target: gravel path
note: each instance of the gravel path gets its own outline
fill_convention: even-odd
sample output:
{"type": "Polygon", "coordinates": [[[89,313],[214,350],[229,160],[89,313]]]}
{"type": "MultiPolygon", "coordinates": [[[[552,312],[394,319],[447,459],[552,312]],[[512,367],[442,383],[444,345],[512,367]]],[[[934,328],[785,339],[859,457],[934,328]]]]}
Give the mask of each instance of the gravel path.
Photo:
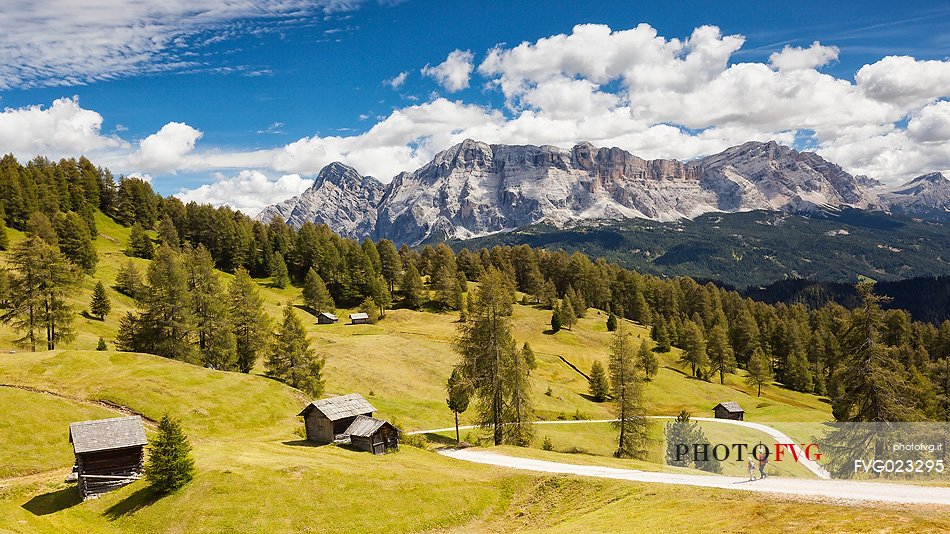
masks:
{"type": "Polygon", "coordinates": [[[820,498],[840,501],[879,502],[910,504],[933,504],[950,506],[950,488],[838,480],[824,480],[769,477],[754,481],[738,477],[695,475],[644,471],[595,466],[570,464],[509,456],[481,449],[442,449],[439,454],[461,460],[509,468],[549,473],[567,474],[653,483],[673,484],[820,498]]]}
{"type": "MultiPolygon", "coordinates": [[[[881,502],[911,504],[933,504],[950,506],[950,487],[924,486],[843,480],[830,480],[829,474],[818,464],[805,458],[802,450],[796,445],[801,463],[816,475],[817,479],[803,479],[772,477],[753,481],[740,477],[697,475],[645,471],[555,462],[504,455],[482,449],[472,448],[451,448],[440,450],[439,454],[461,460],[510,468],[549,473],[568,474],[654,483],[674,484],[778,494],[856,502],[881,502]]],[[[691,420],[729,424],[755,429],[767,434],[780,443],[795,443],[790,437],[771,427],[758,423],[708,418],[695,418],[691,420]]],[[[608,419],[601,420],[537,421],[535,425],[605,423],[614,422],[608,419]]],[[[453,431],[455,427],[415,431],[409,434],[435,433],[453,431]]],[[[674,419],[666,416],[652,416],[657,419],[674,419]]],[[[459,429],[471,429],[476,427],[468,425],[459,429]]]]}

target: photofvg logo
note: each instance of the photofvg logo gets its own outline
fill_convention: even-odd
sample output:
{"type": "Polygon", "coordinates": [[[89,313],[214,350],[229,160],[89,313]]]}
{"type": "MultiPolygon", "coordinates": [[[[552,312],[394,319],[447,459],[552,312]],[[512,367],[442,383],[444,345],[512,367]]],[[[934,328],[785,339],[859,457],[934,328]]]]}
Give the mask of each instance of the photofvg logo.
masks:
{"type": "Polygon", "coordinates": [[[799,462],[805,459],[816,462],[822,459],[819,443],[776,443],[769,445],[761,443],[751,446],[747,443],[718,444],[704,443],[676,443],[675,448],[675,458],[677,463],[683,463],[689,461],[695,464],[699,464],[713,460],[720,462],[730,461],[745,462],[750,456],[758,461],[775,462],[790,461],[799,462]]]}
{"type": "MultiPolygon", "coordinates": [[[[950,479],[950,422],[900,423],[883,422],[871,423],[760,423],[785,435],[786,439],[770,439],[742,442],[748,437],[718,441],[707,433],[722,432],[721,423],[707,422],[677,421],[665,425],[666,461],[667,465],[699,469],[721,474],[727,465],[741,464],[743,474],[747,465],[752,476],[754,471],[757,477],[773,474],[797,472],[803,474],[802,470],[781,469],[782,465],[801,464],[813,474],[840,479],[902,479],[910,481],[945,481],[950,479]]],[[[725,470],[736,474],[735,468],[725,470]]]]}

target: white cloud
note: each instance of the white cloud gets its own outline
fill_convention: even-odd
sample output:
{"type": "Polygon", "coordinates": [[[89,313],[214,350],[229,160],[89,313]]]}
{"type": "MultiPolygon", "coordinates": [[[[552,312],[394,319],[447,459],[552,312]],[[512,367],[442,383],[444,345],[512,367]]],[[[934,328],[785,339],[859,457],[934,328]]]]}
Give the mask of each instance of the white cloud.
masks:
{"type": "Polygon", "coordinates": [[[907,134],[916,141],[927,143],[950,143],[950,101],[940,101],[926,107],[917,115],[910,120],[907,127],[907,134]]]}
{"type": "Polygon", "coordinates": [[[157,173],[166,172],[173,172],[182,166],[185,155],[194,149],[196,141],[202,136],[202,132],[184,123],[176,122],[170,122],[165,125],[157,132],[147,137],[140,142],[139,150],[130,157],[131,162],[141,169],[157,173]]]}
{"type": "Polygon", "coordinates": [[[401,72],[391,79],[385,81],[385,83],[394,89],[400,88],[405,82],[408,76],[408,71],[401,72]]]}
{"type": "Polygon", "coordinates": [[[0,145],[5,152],[12,152],[24,158],[31,158],[37,155],[52,157],[92,151],[112,147],[121,147],[127,145],[117,137],[101,135],[103,117],[97,112],[83,108],[79,105],[78,98],[58,98],[48,107],[37,105],[18,108],[8,108],[0,112],[0,145]]]}
{"type": "Polygon", "coordinates": [[[474,68],[473,62],[474,56],[472,52],[468,50],[455,50],[450,53],[445,61],[433,67],[428,64],[421,69],[421,73],[436,80],[443,88],[450,92],[456,92],[468,87],[471,74],[474,68]]]}
{"type": "MultiPolygon", "coordinates": [[[[101,0],[94,2],[66,2],[59,0],[5,0],[0,25],[0,89],[37,86],[72,85],[136,74],[199,67],[185,52],[217,41],[229,39],[253,31],[268,31],[278,20],[285,23],[321,13],[352,9],[360,4],[360,0],[263,0],[251,2],[240,0],[205,0],[198,5],[188,0],[166,0],[158,3],[129,0],[101,0]]],[[[239,68],[243,73],[262,73],[266,70],[239,68]]]]}
{"type": "Polygon", "coordinates": [[[923,61],[907,56],[888,56],[875,63],[860,68],[855,77],[857,84],[869,97],[879,101],[905,106],[921,105],[931,100],[950,95],[950,61],[927,60],[923,61]]]}
{"type": "Polygon", "coordinates": [[[256,215],[265,207],[302,193],[313,184],[313,179],[303,179],[297,174],[290,174],[281,176],[275,180],[271,180],[262,172],[255,170],[243,170],[235,176],[229,177],[216,173],[214,183],[206,184],[194,189],[182,189],[175,195],[184,202],[209,203],[216,206],[226,205],[252,216],[256,215]]]}
{"type": "Polygon", "coordinates": [[[803,69],[815,69],[836,60],[839,55],[839,49],[834,46],[823,46],[816,40],[810,47],[806,48],[785,46],[782,51],[773,53],[769,57],[769,62],[771,66],[779,70],[785,71],[803,69]]]}
{"type": "MultiPolygon", "coordinates": [[[[430,94],[429,101],[393,110],[387,116],[360,116],[375,123],[365,133],[304,137],[283,146],[244,151],[194,145],[202,132],[186,124],[171,123],[142,141],[134,153],[124,141],[99,134],[102,117],[67,98],[60,106],[83,119],[79,143],[60,142],[60,147],[97,147],[107,156],[99,159],[117,172],[150,172],[160,181],[162,172],[227,170],[234,176],[195,190],[217,204],[244,195],[250,199],[236,202],[251,211],[255,187],[269,203],[294,190],[248,172],[311,176],[331,162],[340,161],[386,182],[400,171],[417,169],[436,153],[468,137],[492,143],[572,145],[580,141],[626,149],[642,157],[687,159],[716,152],[750,140],[774,140],[791,145],[800,134],[811,135],[818,152],[851,172],[893,182],[950,167],[950,61],[925,61],[903,57],[888,57],[860,69],[852,80],[815,70],[838,54],[823,45],[777,50],[768,62],[736,62],[735,53],[745,41],[742,35],[723,35],[718,28],[703,25],[683,39],[659,36],[654,28],[644,24],[617,32],[604,25],[580,25],[567,35],[556,35],[510,47],[496,46],[476,70],[487,90],[500,90],[506,101],[503,110],[430,94]]],[[[456,50],[439,66],[426,69],[450,91],[470,84],[474,53],[456,50]],[[441,69],[452,62],[463,68],[441,69]]],[[[23,108],[39,126],[14,123],[6,129],[0,114],[0,139],[24,148],[44,147],[50,129],[31,108],[23,108]],[[37,131],[32,141],[17,137],[19,131],[37,131]]]]}

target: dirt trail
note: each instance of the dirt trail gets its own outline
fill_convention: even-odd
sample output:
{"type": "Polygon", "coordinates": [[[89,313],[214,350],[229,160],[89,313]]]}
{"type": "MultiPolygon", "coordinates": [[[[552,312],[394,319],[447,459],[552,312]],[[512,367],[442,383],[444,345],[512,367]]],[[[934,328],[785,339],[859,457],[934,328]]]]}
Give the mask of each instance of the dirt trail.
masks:
{"type": "Polygon", "coordinates": [[[567,474],[653,483],[672,484],[819,498],[825,500],[856,502],[882,502],[908,504],[922,504],[950,506],[950,488],[941,487],[838,480],[820,480],[771,477],[754,481],[739,477],[713,476],[655,472],[563,463],[507,456],[482,449],[442,449],[439,454],[461,460],[509,468],[549,473],[567,474]]]}

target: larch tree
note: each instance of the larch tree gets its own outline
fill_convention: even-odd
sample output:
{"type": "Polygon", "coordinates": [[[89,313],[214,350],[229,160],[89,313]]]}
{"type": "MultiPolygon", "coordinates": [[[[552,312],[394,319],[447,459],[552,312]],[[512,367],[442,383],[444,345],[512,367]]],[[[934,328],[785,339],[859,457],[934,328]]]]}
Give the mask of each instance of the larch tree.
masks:
{"type": "Polygon", "coordinates": [[[186,247],[184,263],[188,279],[187,284],[191,299],[191,311],[194,318],[197,341],[202,363],[208,367],[220,370],[232,370],[237,368],[237,349],[235,337],[231,330],[226,300],[210,253],[202,244],[195,248],[186,247]]]}
{"type": "Polygon", "coordinates": [[[90,304],[90,314],[98,318],[103,322],[105,318],[111,311],[111,304],[104,286],[101,281],[97,281],[90,304]]]}
{"type": "Polygon", "coordinates": [[[650,348],[648,341],[643,339],[638,350],[638,358],[640,366],[644,372],[644,376],[645,380],[650,381],[658,373],[659,364],[657,356],[650,348]]]}
{"type": "Polygon", "coordinates": [[[596,402],[603,402],[608,398],[610,387],[609,382],[603,365],[599,360],[595,360],[592,365],[588,381],[589,393],[596,402]]]}
{"type": "Polygon", "coordinates": [[[291,303],[287,303],[283,310],[283,319],[275,335],[269,356],[265,364],[268,374],[285,382],[289,385],[305,392],[313,398],[317,398],[322,394],[324,386],[322,371],[324,364],[324,359],[318,356],[311,347],[306,332],[291,303]]]}
{"type": "Polygon", "coordinates": [[[535,416],[533,399],[531,395],[530,372],[530,367],[525,356],[525,350],[516,350],[503,370],[503,386],[507,399],[505,403],[505,424],[503,428],[504,442],[518,446],[525,447],[530,445],[534,437],[534,426],[535,416]]]}
{"type": "Polygon", "coordinates": [[[58,214],[55,220],[56,231],[60,250],[67,258],[88,274],[94,274],[98,258],[88,226],[79,214],[73,211],[58,214]]]}
{"type": "Polygon", "coordinates": [[[910,384],[908,370],[898,361],[894,348],[886,346],[880,339],[885,316],[880,305],[888,299],[874,293],[874,282],[864,281],[855,285],[863,303],[852,312],[850,322],[843,338],[848,361],[842,367],[839,374],[840,394],[833,402],[833,413],[838,421],[861,422],[890,422],[919,420],[920,416],[914,404],[913,389],[910,384]]]}
{"type": "Polygon", "coordinates": [[[239,267],[229,287],[227,296],[230,312],[230,323],[231,331],[236,339],[237,353],[237,365],[240,372],[248,373],[252,370],[258,359],[267,350],[270,334],[270,318],[264,311],[262,298],[256,284],[245,269],[239,267]]]}
{"type": "Polygon", "coordinates": [[[523,358],[527,366],[529,374],[536,369],[538,365],[536,356],[533,350],[528,342],[525,342],[522,347],[521,352],[523,358]]]}
{"type": "Polygon", "coordinates": [[[76,337],[72,324],[76,313],[68,299],[81,280],[82,275],[77,266],[70,262],[55,246],[48,243],[34,234],[29,234],[26,239],[18,243],[13,249],[10,259],[14,270],[9,277],[7,295],[7,310],[0,318],[24,336],[14,341],[17,345],[36,350],[37,338],[45,330],[47,350],[54,350],[59,343],[67,343],[76,337]]]}
{"type": "Polygon", "coordinates": [[[718,372],[720,379],[720,383],[724,384],[724,374],[734,372],[736,365],[736,361],[733,349],[730,345],[728,337],[728,332],[726,328],[723,324],[718,324],[713,327],[710,330],[707,342],[707,353],[712,371],[718,372]]]}
{"type": "Polygon", "coordinates": [[[748,365],[748,375],[746,380],[748,385],[757,388],[757,396],[761,397],[762,387],[771,383],[774,377],[769,359],[761,347],[757,346],[753,350],[748,365]]]}
{"type": "Polygon", "coordinates": [[[398,251],[392,241],[384,239],[377,242],[377,248],[380,259],[381,268],[380,270],[388,285],[390,293],[394,292],[396,284],[399,280],[399,276],[402,271],[403,267],[398,251]]]}
{"type": "Polygon", "coordinates": [[[633,458],[644,459],[647,453],[648,421],[643,403],[643,383],[639,376],[635,347],[622,321],[614,333],[610,348],[609,369],[613,408],[616,419],[614,425],[618,430],[618,448],[614,455],[623,458],[633,458]]]}
{"type": "Polygon", "coordinates": [[[142,273],[132,260],[128,259],[124,265],[120,269],[117,275],[115,288],[121,293],[138,300],[142,295],[145,288],[144,285],[142,273]]]}
{"type": "Polygon", "coordinates": [[[706,349],[706,344],[702,329],[695,321],[689,319],[684,322],[682,336],[683,353],[679,361],[683,364],[690,366],[692,376],[699,378],[704,376],[704,371],[708,363],[708,357],[706,349]]]}
{"type": "Polygon", "coordinates": [[[406,307],[416,310],[422,306],[425,298],[423,285],[420,273],[414,264],[409,263],[403,276],[400,286],[400,290],[406,307]]]}
{"type": "Polygon", "coordinates": [[[464,413],[468,408],[470,401],[470,390],[469,386],[464,379],[458,368],[454,368],[450,377],[447,382],[447,397],[446,402],[448,407],[454,414],[456,434],[456,441],[460,444],[459,419],[459,414],[464,413]]]}
{"type": "Polygon", "coordinates": [[[306,306],[315,314],[319,314],[323,312],[331,312],[335,309],[335,304],[324,282],[315,269],[311,268],[307,273],[304,280],[304,285],[302,289],[302,297],[306,306]]]}
{"type": "Polygon", "coordinates": [[[286,263],[282,254],[276,252],[272,257],[269,273],[272,279],[271,283],[273,287],[281,289],[285,288],[290,283],[288,271],[286,263]]]}
{"type": "Polygon", "coordinates": [[[559,305],[555,303],[553,310],[550,322],[552,332],[556,333],[560,331],[562,327],[562,313],[559,305]]]}
{"type": "Polygon", "coordinates": [[[138,340],[135,344],[143,351],[170,358],[195,363],[198,359],[193,340],[195,328],[195,318],[193,314],[188,272],[185,268],[179,254],[169,247],[161,246],[157,250],[147,269],[147,288],[142,298],[143,311],[137,329],[138,340]]]}
{"type": "Polygon", "coordinates": [[[577,315],[571,299],[565,296],[560,307],[561,317],[561,326],[568,330],[572,330],[577,321],[577,315]]]}
{"type": "Polygon", "coordinates": [[[144,229],[140,224],[136,223],[131,230],[128,246],[126,253],[130,256],[146,259],[153,259],[155,249],[152,241],[146,233],[144,229]]]}
{"type": "Polygon", "coordinates": [[[471,385],[478,409],[478,423],[481,427],[491,429],[494,443],[499,446],[504,442],[506,417],[506,372],[515,362],[517,348],[511,333],[510,316],[513,306],[513,289],[507,276],[492,266],[481,276],[479,286],[470,302],[469,318],[466,322],[458,323],[458,332],[452,346],[460,356],[458,367],[464,379],[471,385]]]}

